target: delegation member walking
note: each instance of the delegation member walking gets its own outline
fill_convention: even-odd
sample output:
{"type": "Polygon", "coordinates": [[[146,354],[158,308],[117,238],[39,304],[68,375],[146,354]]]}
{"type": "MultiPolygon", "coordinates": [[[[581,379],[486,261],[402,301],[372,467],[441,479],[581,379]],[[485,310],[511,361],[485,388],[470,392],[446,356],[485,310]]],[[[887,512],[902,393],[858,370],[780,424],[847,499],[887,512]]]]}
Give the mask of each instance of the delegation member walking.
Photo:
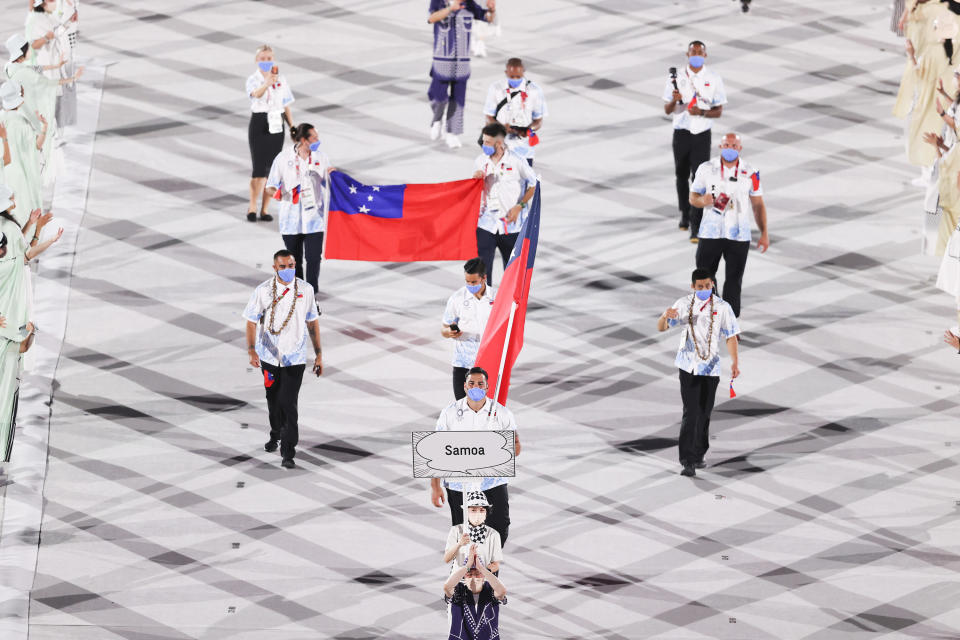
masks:
{"type": "Polygon", "coordinates": [[[252,164],[252,172],[247,220],[255,223],[259,209],[261,221],[272,221],[272,216],[268,214],[269,197],[265,191],[267,175],[274,159],[283,148],[284,134],[284,121],[292,130],[293,122],[290,106],[295,100],[286,78],[279,73],[272,48],[268,45],[263,45],[256,50],[255,59],[258,69],[246,80],[246,91],[251,103],[251,117],[248,128],[248,140],[252,164]]]}

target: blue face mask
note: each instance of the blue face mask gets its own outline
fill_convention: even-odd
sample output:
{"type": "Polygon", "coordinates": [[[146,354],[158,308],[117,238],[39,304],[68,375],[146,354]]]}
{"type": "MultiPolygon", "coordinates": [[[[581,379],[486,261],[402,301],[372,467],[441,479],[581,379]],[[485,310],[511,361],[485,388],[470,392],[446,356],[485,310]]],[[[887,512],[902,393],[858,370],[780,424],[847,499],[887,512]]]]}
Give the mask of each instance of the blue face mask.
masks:
{"type": "Polygon", "coordinates": [[[704,56],[695,56],[689,56],[689,63],[692,68],[697,69],[701,68],[704,64],[705,58],[704,56]]]}
{"type": "Polygon", "coordinates": [[[515,78],[509,78],[508,83],[511,88],[516,88],[520,86],[523,82],[523,78],[513,79],[515,78]]]}
{"type": "Polygon", "coordinates": [[[318,139],[318,142],[310,143],[309,147],[311,152],[317,152],[320,147],[321,143],[318,139]]]}
{"type": "Polygon", "coordinates": [[[467,394],[469,399],[475,402],[481,401],[486,395],[486,390],[478,387],[472,387],[467,390],[467,394]]]}
{"type": "Polygon", "coordinates": [[[467,284],[466,287],[471,294],[475,294],[479,292],[483,287],[483,283],[481,283],[474,285],[467,284]]]}
{"type": "Polygon", "coordinates": [[[497,149],[493,146],[487,145],[482,145],[481,148],[484,154],[488,156],[492,156],[496,150],[497,149]]]}
{"type": "Polygon", "coordinates": [[[721,155],[723,159],[728,162],[736,161],[739,156],[739,153],[736,149],[726,148],[721,150],[721,155]]]}
{"type": "Polygon", "coordinates": [[[280,269],[277,273],[280,278],[283,282],[288,283],[292,282],[295,277],[295,268],[291,268],[289,269],[280,269]]]}
{"type": "Polygon", "coordinates": [[[695,292],[698,299],[702,301],[707,301],[710,297],[712,293],[712,290],[699,290],[695,292]]]}
{"type": "Polygon", "coordinates": [[[262,61],[257,64],[261,72],[267,73],[271,71],[274,65],[274,61],[262,61]]]}

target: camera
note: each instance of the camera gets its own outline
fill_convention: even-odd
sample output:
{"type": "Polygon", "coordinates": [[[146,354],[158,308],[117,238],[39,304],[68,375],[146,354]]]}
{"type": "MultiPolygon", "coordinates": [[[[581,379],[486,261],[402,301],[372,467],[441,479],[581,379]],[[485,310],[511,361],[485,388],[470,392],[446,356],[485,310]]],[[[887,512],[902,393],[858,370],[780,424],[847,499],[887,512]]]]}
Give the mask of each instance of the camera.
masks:
{"type": "MultiPolygon", "coordinates": [[[[680,92],[677,84],[677,67],[670,67],[668,70],[669,74],[674,90],[680,92]]],[[[683,104],[683,100],[679,100],[678,104],[683,104]]]]}

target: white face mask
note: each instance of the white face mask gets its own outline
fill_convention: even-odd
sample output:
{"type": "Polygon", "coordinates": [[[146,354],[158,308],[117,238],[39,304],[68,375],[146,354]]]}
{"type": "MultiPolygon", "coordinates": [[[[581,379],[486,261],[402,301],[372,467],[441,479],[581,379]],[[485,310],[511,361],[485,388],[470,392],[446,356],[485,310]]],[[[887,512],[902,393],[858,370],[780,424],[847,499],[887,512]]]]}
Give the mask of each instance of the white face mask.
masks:
{"type": "Polygon", "coordinates": [[[486,514],[484,513],[469,513],[468,517],[470,524],[474,526],[479,526],[485,522],[486,514]]]}

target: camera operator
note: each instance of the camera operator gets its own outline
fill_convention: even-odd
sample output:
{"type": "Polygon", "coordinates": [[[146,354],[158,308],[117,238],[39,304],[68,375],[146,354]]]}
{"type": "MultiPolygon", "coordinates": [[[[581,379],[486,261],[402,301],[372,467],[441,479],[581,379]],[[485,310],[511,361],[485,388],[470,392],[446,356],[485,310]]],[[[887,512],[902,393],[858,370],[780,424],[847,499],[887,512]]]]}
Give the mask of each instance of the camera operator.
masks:
{"type": "Polygon", "coordinates": [[[487,125],[499,121],[507,130],[506,142],[507,148],[528,162],[532,166],[534,162],[535,147],[539,142],[537,131],[541,128],[543,117],[548,115],[542,89],[536,84],[525,77],[525,69],[521,58],[511,58],[506,62],[505,78],[495,82],[489,88],[484,107],[487,125]]]}
{"type": "Polygon", "coordinates": [[[704,43],[696,40],[689,44],[687,52],[688,63],[679,74],[673,67],[666,82],[663,94],[665,114],[673,116],[673,149],[679,210],[681,215],[679,229],[690,230],[690,242],[698,243],[698,231],[703,209],[691,207],[689,200],[689,182],[695,170],[710,158],[712,120],[720,117],[727,100],[723,82],[720,76],[705,66],[706,50],[704,43]]]}

